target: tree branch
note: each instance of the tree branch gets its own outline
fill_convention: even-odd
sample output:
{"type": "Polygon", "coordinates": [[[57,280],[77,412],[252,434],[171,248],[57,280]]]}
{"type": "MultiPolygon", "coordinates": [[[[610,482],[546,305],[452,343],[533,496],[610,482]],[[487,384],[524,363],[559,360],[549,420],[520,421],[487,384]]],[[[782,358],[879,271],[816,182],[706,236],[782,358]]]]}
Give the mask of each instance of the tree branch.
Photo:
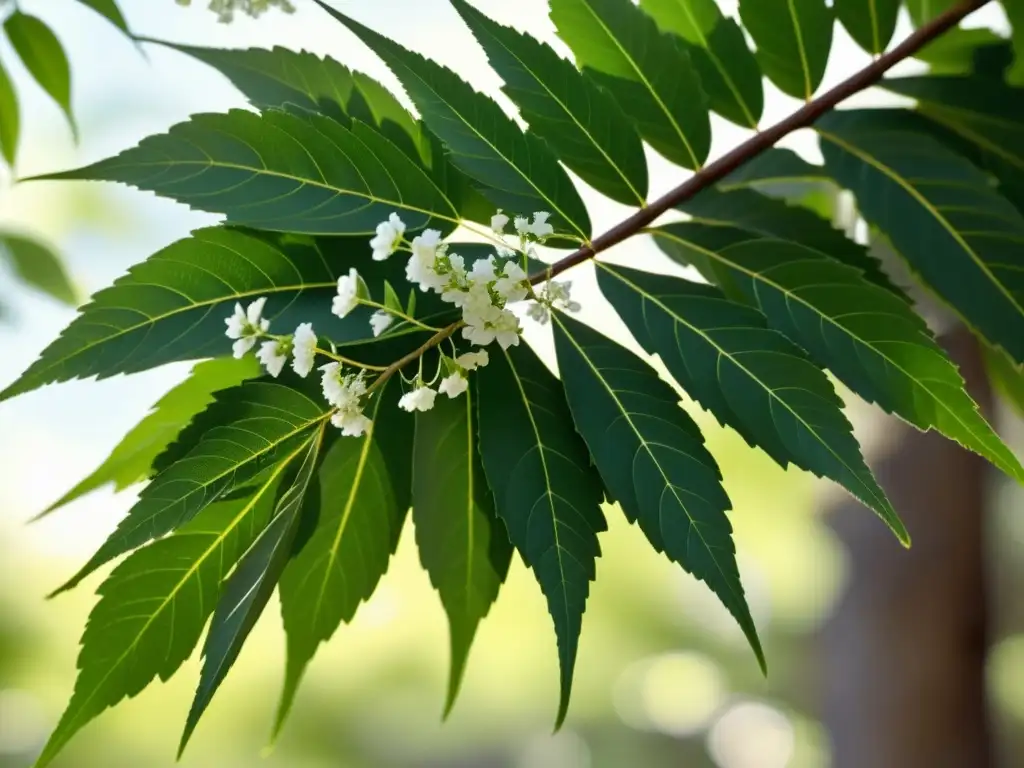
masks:
{"type": "Polygon", "coordinates": [[[559,260],[546,269],[529,276],[532,284],[545,280],[588,260],[634,235],[651,224],[662,214],[723,179],[729,174],[773,146],[785,136],[812,123],[846,99],[873,85],[893,66],[911,56],[954,26],[972,12],[987,4],[991,0],[966,0],[940,15],[918,29],[897,46],[833,88],[807,103],[788,117],[749,139],[696,173],[686,181],[573,253],[559,260]]]}

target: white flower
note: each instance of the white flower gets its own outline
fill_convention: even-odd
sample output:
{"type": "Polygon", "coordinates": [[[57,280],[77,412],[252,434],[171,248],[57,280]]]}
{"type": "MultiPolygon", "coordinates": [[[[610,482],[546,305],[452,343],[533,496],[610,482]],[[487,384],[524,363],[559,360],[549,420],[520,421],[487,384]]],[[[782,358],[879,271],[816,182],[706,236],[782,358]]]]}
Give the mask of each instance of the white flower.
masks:
{"type": "Polygon", "coordinates": [[[282,339],[278,340],[268,340],[263,343],[257,353],[257,358],[266,368],[269,373],[275,378],[279,376],[287,360],[290,343],[288,339],[282,339]]]}
{"type": "Polygon", "coordinates": [[[461,255],[453,253],[448,256],[449,265],[450,267],[449,274],[459,282],[465,281],[467,277],[465,266],[464,259],[461,255]]]}
{"type": "Polygon", "coordinates": [[[433,407],[437,392],[429,387],[424,386],[420,386],[404,394],[400,399],[398,404],[400,408],[410,412],[417,411],[428,411],[433,407]]]}
{"type": "Polygon", "coordinates": [[[530,232],[530,222],[526,217],[518,216],[514,220],[514,228],[519,235],[524,236],[530,232]]]}
{"type": "Polygon", "coordinates": [[[406,226],[396,213],[391,213],[388,220],[379,224],[376,229],[376,236],[370,240],[370,245],[373,251],[372,256],[373,260],[378,261],[386,260],[400,245],[406,226]]]}
{"type": "Polygon", "coordinates": [[[538,239],[542,239],[554,233],[554,229],[547,221],[551,214],[548,212],[534,212],[533,222],[527,227],[527,231],[535,235],[538,239]]]}
{"type": "Polygon", "coordinates": [[[495,261],[494,256],[489,256],[485,259],[479,259],[475,261],[471,270],[467,276],[471,282],[490,283],[496,279],[495,268],[495,261]]]}
{"type": "Polygon", "coordinates": [[[359,275],[354,267],[349,270],[348,275],[344,275],[337,280],[337,294],[332,301],[332,313],[343,319],[354,309],[358,306],[359,275]]]}
{"type": "Polygon", "coordinates": [[[331,418],[332,425],[341,429],[343,436],[359,437],[366,433],[372,426],[372,421],[359,410],[356,409],[338,410],[331,418]]]}
{"type": "Polygon", "coordinates": [[[249,304],[248,308],[244,310],[240,303],[236,303],[233,315],[225,319],[227,337],[236,340],[233,346],[234,357],[240,359],[254,347],[260,335],[269,330],[269,321],[261,317],[266,301],[266,297],[260,297],[249,304]]]}
{"type": "Polygon", "coordinates": [[[384,310],[378,310],[370,317],[370,323],[374,338],[379,336],[394,322],[394,316],[384,310]]]}
{"type": "Polygon", "coordinates": [[[411,246],[412,253],[406,268],[406,276],[409,281],[420,286],[423,291],[431,290],[440,291],[445,284],[445,280],[436,270],[438,252],[444,247],[440,244],[441,234],[438,230],[425,230],[422,234],[413,239],[411,246]]]}
{"type": "Polygon", "coordinates": [[[496,338],[502,349],[506,349],[510,346],[517,346],[520,341],[520,329],[518,319],[514,313],[507,309],[502,311],[500,316],[492,325],[495,331],[496,338]]]}
{"type": "Polygon", "coordinates": [[[496,281],[494,289],[508,301],[519,301],[525,298],[529,292],[526,286],[527,275],[515,261],[507,261],[504,265],[504,276],[496,281]]]}
{"type": "Polygon", "coordinates": [[[441,242],[441,234],[439,230],[427,229],[420,235],[414,238],[411,244],[411,249],[413,254],[421,257],[425,262],[433,263],[437,253],[438,247],[441,242]]]}
{"type": "Polygon", "coordinates": [[[313,330],[311,323],[302,323],[297,327],[293,337],[293,356],[292,365],[293,369],[299,376],[306,377],[311,371],[314,364],[315,352],[317,345],[317,337],[313,330]]]}
{"type": "Polygon", "coordinates": [[[550,317],[550,311],[547,305],[543,303],[535,302],[530,305],[527,311],[528,316],[540,324],[546,324],[550,317]]]}
{"type": "Polygon", "coordinates": [[[468,386],[468,380],[460,373],[454,373],[444,378],[438,388],[439,392],[444,394],[453,399],[467,390],[468,386]]]}
{"type": "Polygon", "coordinates": [[[491,217],[490,224],[492,231],[496,234],[502,234],[509,221],[509,217],[502,212],[502,209],[498,209],[496,214],[491,217]]]}
{"type": "Polygon", "coordinates": [[[489,362],[489,356],[486,350],[479,350],[477,351],[465,353],[455,358],[455,362],[463,369],[467,371],[471,371],[486,366],[489,362]]]}
{"type": "Polygon", "coordinates": [[[467,325],[463,327],[462,332],[463,337],[470,342],[479,346],[485,346],[493,342],[496,337],[494,330],[487,328],[485,323],[475,324],[467,321],[467,325]]]}
{"type": "Polygon", "coordinates": [[[331,362],[320,367],[322,373],[322,387],[325,398],[330,404],[342,410],[358,409],[360,398],[366,394],[367,389],[362,370],[357,374],[347,374],[342,377],[342,365],[337,362],[331,362]]]}

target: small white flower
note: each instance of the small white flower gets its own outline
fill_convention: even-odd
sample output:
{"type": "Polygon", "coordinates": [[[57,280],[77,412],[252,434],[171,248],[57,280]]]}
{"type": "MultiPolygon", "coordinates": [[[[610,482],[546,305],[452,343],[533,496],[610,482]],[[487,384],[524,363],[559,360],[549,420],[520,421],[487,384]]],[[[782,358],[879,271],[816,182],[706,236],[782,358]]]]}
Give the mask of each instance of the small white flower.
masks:
{"type": "Polygon", "coordinates": [[[358,408],[360,398],[368,392],[362,370],[357,374],[347,374],[342,377],[342,365],[337,362],[332,362],[319,367],[322,372],[322,387],[325,398],[331,405],[343,410],[358,408]]]}
{"type": "Polygon", "coordinates": [[[494,256],[489,256],[485,259],[479,259],[475,261],[471,270],[467,276],[470,281],[480,283],[490,283],[496,279],[495,268],[495,261],[494,256]]]}
{"type": "Polygon", "coordinates": [[[540,324],[546,324],[550,317],[550,310],[546,304],[535,302],[530,305],[527,311],[528,316],[540,324]]]}
{"type": "Polygon", "coordinates": [[[528,293],[526,285],[527,275],[515,261],[509,261],[504,264],[504,276],[498,279],[495,284],[494,289],[508,301],[514,302],[524,299],[528,293]]]}
{"type": "Polygon", "coordinates": [[[261,317],[266,301],[266,297],[261,297],[249,304],[248,309],[243,309],[240,303],[236,303],[233,315],[225,319],[227,328],[225,333],[228,338],[236,340],[233,346],[234,357],[240,359],[254,347],[260,335],[269,330],[269,321],[261,317]]]}
{"type": "Polygon", "coordinates": [[[394,322],[394,316],[384,310],[377,310],[370,318],[370,323],[374,338],[379,336],[394,322]]]}
{"type": "Polygon", "coordinates": [[[467,277],[464,260],[463,256],[453,253],[448,256],[448,259],[450,268],[449,273],[456,281],[461,282],[465,281],[467,277]]]}
{"type": "Polygon", "coordinates": [[[279,340],[268,340],[263,343],[257,353],[257,358],[266,368],[268,372],[275,378],[279,376],[287,360],[290,342],[286,339],[279,340]]]}
{"type": "Polygon", "coordinates": [[[467,320],[467,325],[462,328],[462,334],[465,339],[474,344],[480,346],[485,346],[493,342],[496,337],[494,330],[487,328],[485,324],[481,324],[469,323],[467,320]]]}
{"type": "Polygon", "coordinates": [[[317,337],[313,330],[311,323],[302,323],[296,329],[293,339],[293,356],[292,365],[293,369],[299,376],[306,377],[311,371],[314,364],[315,352],[317,345],[317,337]]]}
{"type": "Polygon", "coordinates": [[[337,294],[332,301],[332,312],[340,318],[344,318],[354,309],[358,306],[359,275],[354,267],[349,270],[348,275],[344,275],[337,280],[337,294]]]}
{"type": "Polygon", "coordinates": [[[471,371],[486,366],[489,362],[489,356],[486,350],[479,350],[477,351],[465,353],[455,358],[455,362],[463,369],[467,371],[471,371]]]}
{"type": "Polygon", "coordinates": [[[401,242],[406,226],[396,213],[391,213],[388,220],[379,224],[376,229],[376,236],[370,240],[373,261],[385,261],[390,255],[396,251],[401,242]]]}
{"type": "Polygon", "coordinates": [[[554,229],[548,222],[551,213],[542,211],[534,213],[533,222],[527,227],[527,231],[531,233],[539,239],[543,239],[548,236],[554,233],[554,229]]]}
{"type": "Polygon", "coordinates": [[[366,433],[372,426],[372,421],[365,414],[358,410],[338,410],[331,418],[332,425],[341,429],[343,436],[359,437],[366,433]]]}
{"type": "Polygon", "coordinates": [[[495,336],[502,349],[506,349],[510,346],[518,346],[520,339],[520,328],[518,319],[514,313],[507,309],[502,311],[501,315],[492,325],[495,331],[495,336]]]}
{"type": "Polygon", "coordinates": [[[514,220],[514,228],[519,235],[524,236],[530,232],[530,223],[527,217],[517,216],[514,220]]]}
{"type": "Polygon", "coordinates": [[[440,241],[441,233],[436,230],[425,230],[422,234],[413,239],[411,246],[412,254],[407,264],[406,271],[406,276],[409,281],[420,286],[421,290],[427,291],[432,290],[440,292],[446,281],[444,277],[438,274],[436,267],[438,254],[443,248],[440,241]]]}
{"type": "Polygon", "coordinates": [[[411,247],[412,253],[429,263],[433,263],[437,253],[438,247],[441,242],[441,234],[439,230],[427,229],[412,240],[411,247]]]}
{"type": "Polygon", "coordinates": [[[438,387],[438,391],[445,394],[452,399],[465,392],[468,387],[468,380],[460,373],[454,373],[444,378],[438,387]]]}
{"type": "Polygon", "coordinates": [[[424,386],[420,386],[404,394],[400,399],[398,404],[400,408],[410,412],[416,411],[420,411],[424,412],[429,410],[433,407],[437,392],[429,387],[424,386]]]}
{"type": "Polygon", "coordinates": [[[492,230],[495,234],[502,234],[509,221],[509,217],[502,212],[502,209],[498,209],[496,214],[491,217],[490,226],[492,230]]]}

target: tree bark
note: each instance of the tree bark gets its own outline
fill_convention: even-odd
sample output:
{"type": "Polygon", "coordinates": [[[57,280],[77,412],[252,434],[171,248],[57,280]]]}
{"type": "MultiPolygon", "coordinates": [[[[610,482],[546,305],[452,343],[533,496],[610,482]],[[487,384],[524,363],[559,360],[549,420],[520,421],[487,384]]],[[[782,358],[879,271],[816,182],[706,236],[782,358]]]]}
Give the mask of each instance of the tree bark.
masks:
{"type": "MultiPolygon", "coordinates": [[[[989,469],[985,461],[934,432],[922,433],[892,418],[884,426],[891,441],[875,465],[876,475],[911,532],[913,547],[905,551],[883,525],[856,502],[841,502],[829,510],[830,522],[849,552],[850,578],[847,590],[822,632],[823,717],[832,739],[833,768],[988,768],[994,761],[985,685],[985,662],[988,645],[984,528],[989,469]]],[[[951,331],[942,341],[961,370],[970,391],[983,410],[990,410],[991,396],[978,342],[963,328],[951,331]]]]}

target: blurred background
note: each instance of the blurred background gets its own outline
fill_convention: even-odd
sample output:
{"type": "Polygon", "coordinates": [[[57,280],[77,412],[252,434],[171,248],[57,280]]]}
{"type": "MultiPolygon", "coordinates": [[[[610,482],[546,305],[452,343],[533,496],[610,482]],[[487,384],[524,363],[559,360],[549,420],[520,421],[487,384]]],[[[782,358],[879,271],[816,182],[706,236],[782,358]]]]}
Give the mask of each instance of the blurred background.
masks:
{"type": "MultiPolygon", "coordinates": [[[[410,527],[378,591],[317,655],[289,722],[274,750],[264,749],[283,675],[284,642],[275,605],[268,609],[193,739],[181,765],[208,768],[259,765],[299,768],[586,768],[621,767],[811,768],[1024,765],[1024,492],[953,446],[917,434],[852,398],[848,409],[862,442],[916,540],[906,553],[872,515],[806,473],[783,471],[692,407],[725,474],[742,573],[771,668],[765,680],[734,624],[708,591],[650,550],[641,533],[613,508],[585,621],[570,717],[558,735],[550,733],[558,698],[554,633],[534,579],[517,560],[497,604],[479,630],[459,701],[446,724],[440,721],[447,671],[447,630],[441,606],[418,563],[410,527]]],[[[185,376],[189,365],[174,365],[126,378],[61,384],[0,404],[0,768],[29,766],[72,692],[78,641],[100,577],[49,603],[43,597],[91,555],[135,499],[102,489],[32,526],[25,523],[93,469],[166,390],[185,376]]],[[[72,61],[74,106],[82,139],[76,146],[63,117],[0,43],[0,54],[17,83],[25,118],[17,175],[26,176],[92,162],[197,113],[245,105],[221,75],[176,52],[146,45],[145,56],[100,16],[66,0],[18,0],[56,30],[72,61]]],[[[163,199],[112,185],[40,182],[17,185],[0,177],[0,228],[32,234],[60,251],[82,297],[99,289],[155,250],[216,219],[163,199]]],[[[202,0],[185,9],[171,0],[120,0],[129,24],[139,34],[199,45],[304,48],[365,71],[393,87],[396,81],[362,46],[309,2],[294,0],[298,10],[220,24],[202,0]]],[[[173,677],[99,717],[72,742],[54,765],[155,768],[174,765],[175,746],[197,680],[198,657],[173,677]]],[[[446,0],[338,0],[343,11],[460,72],[479,89],[495,94],[498,81],[446,0]]],[[[73,317],[73,310],[16,282],[0,263],[0,387],[12,381],[73,317]]],[[[484,12],[557,45],[542,0],[474,0],[484,12]]],[[[948,343],[981,401],[990,402],[975,348],[953,327],[948,343]]],[[[838,27],[826,87],[868,61],[838,27]]],[[[610,322],[584,268],[576,280],[586,319],[628,342],[610,322]]],[[[671,272],[652,245],[632,241],[609,254],[611,259],[671,272]]],[[[997,401],[990,412],[1014,449],[1024,451],[1024,425],[997,401]]],[[[652,196],[680,182],[682,173],[651,154],[652,196]]],[[[590,193],[591,213],[599,230],[622,218],[619,207],[590,193]]],[[[716,155],[743,139],[743,131],[714,118],[716,155]]],[[[768,86],[766,124],[790,112],[797,104],[768,86]]],[[[814,139],[797,133],[785,143],[814,161],[814,139]]],[[[994,4],[970,24],[1006,27],[994,4]]],[[[531,327],[529,337],[545,350],[543,332],[531,327]]],[[[857,97],[861,104],[883,103],[874,92],[857,97]]]]}

